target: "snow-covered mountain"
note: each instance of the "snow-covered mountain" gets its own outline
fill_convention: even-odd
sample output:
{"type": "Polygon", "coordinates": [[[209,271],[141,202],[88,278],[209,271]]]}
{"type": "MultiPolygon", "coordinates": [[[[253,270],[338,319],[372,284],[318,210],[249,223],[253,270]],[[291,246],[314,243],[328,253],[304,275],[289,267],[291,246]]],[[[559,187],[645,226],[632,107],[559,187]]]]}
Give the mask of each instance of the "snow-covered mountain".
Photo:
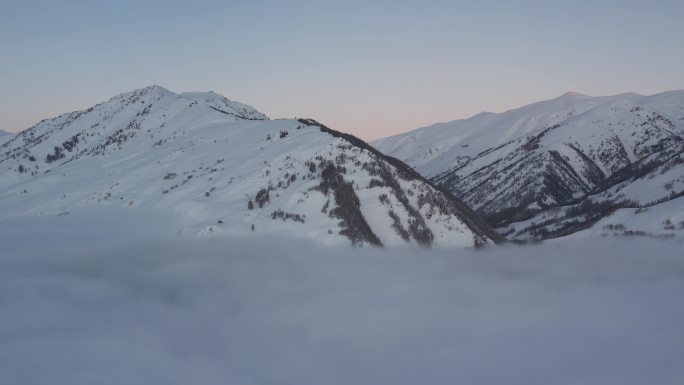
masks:
{"type": "Polygon", "coordinates": [[[372,144],[385,153],[403,160],[437,184],[449,190],[483,215],[493,225],[510,238],[525,239],[533,237],[545,238],[569,234],[586,228],[600,220],[601,231],[627,233],[650,233],[670,236],[684,230],[684,154],[684,91],[672,91],[650,96],[644,96],[631,93],[605,97],[592,97],[571,92],[557,98],[498,114],[483,113],[468,119],[438,124],[377,141],[372,144]],[[643,213],[653,206],[670,200],[681,210],[670,211],[642,223],[643,213]],[[609,215],[618,210],[623,210],[618,223],[612,223],[609,215]]]}
{"type": "Polygon", "coordinates": [[[83,207],[106,206],[160,210],[177,214],[179,231],[184,234],[272,234],[314,239],[326,243],[351,242],[355,244],[396,245],[411,243],[427,246],[473,245],[497,239],[498,235],[462,202],[437,189],[400,161],[387,157],[357,138],[331,130],[312,120],[271,120],[250,106],[235,102],[215,93],[174,93],[157,85],[120,95],[86,110],[69,113],[38,123],[0,146],[0,218],[31,215],[60,215],[83,207]]]}

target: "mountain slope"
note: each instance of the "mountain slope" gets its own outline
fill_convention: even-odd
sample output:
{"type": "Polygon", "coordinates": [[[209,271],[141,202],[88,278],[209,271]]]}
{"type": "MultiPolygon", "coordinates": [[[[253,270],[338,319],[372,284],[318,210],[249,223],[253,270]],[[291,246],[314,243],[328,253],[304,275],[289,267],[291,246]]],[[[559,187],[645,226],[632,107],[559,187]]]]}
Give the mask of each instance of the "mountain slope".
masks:
{"type": "Polygon", "coordinates": [[[179,232],[192,235],[264,233],[314,239],[329,243],[348,242],[375,245],[470,245],[489,241],[498,235],[457,200],[431,186],[403,163],[386,158],[360,140],[328,129],[311,120],[271,120],[251,107],[212,93],[173,93],[156,85],[124,94],[88,109],[45,120],[0,146],[0,213],[1,217],[60,214],[83,207],[110,206],[170,211],[177,213],[179,232]]]}
{"type": "Polygon", "coordinates": [[[583,229],[618,209],[627,207],[636,209],[679,197],[684,189],[684,92],[674,91],[647,97],[633,94],[594,98],[570,92],[558,98],[499,114],[479,114],[470,119],[432,126],[378,141],[373,144],[388,154],[399,157],[465,201],[512,238],[549,237],[564,235],[583,229]]]}

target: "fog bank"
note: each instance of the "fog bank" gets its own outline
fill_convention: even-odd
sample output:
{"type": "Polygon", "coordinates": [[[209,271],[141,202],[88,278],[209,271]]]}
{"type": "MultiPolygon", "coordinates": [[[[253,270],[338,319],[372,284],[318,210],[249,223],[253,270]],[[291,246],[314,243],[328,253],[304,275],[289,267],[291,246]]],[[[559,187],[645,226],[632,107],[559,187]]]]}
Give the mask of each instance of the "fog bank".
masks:
{"type": "Polygon", "coordinates": [[[588,239],[580,243],[555,242],[529,247],[500,247],[481,250],[397,250],[330,248],[279,239],[204,240],[174,239],[158,220],[113,215],[104,222],[77,216],[0,222],[0,384],[15,384],[497,384],[676,384],[684,382],[684,302],[684,261],[681,243],[637,238],[588,239]]]}

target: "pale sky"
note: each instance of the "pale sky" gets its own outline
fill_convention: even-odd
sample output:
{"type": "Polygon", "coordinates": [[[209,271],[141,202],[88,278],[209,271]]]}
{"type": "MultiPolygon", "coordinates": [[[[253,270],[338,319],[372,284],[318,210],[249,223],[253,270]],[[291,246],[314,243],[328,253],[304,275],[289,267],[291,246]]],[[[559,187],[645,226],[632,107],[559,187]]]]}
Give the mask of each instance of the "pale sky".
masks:
{"type": "Polygon", "coordinates": [[[627,92],[650,94],[684,87],[684,1],[552,1],[400,1],[127,1],[60,1],[0,0],[0,129],[19,132],[48,117],[88,107],[123,92],[155,83],[176,92],[212,90],[250,105],[272,117],[312,117],[333,128],[371,140],[442,121],[465,118],[485,110],[498,112],[573,91],[597,96],[627,92]]]}

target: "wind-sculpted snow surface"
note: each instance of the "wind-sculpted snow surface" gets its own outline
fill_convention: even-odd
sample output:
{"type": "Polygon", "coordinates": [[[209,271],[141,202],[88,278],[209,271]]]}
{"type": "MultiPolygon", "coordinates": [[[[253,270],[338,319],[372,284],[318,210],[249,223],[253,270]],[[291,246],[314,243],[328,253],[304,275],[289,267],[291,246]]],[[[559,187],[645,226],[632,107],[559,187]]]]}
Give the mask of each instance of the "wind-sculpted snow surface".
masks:
{"type": "Polygon", "coordinates": [[[556,384],[630,385],[683,383],[684,329],[684,262],[681,242],[638,238],[589,238],[579,242],[555,241],[533,246],[512,246],[452,251],[418,248],[399,251],[373,248],[329,247],[274,237],[192,239],[169,237],[170,219],[142,211],[98,211],[0,221],[0,384],[207,384],[393,384],[556,384]]]}
{"type": "Polygon", "coordinates": [[[86,110],[71,113],[43,121],[0,146],[0,218],[64,214],[83,207],[125,207],[131,209],[159,209],[176,214],[172,221],[177,224],[177,231],[194,236],[243,235],[279,235],[315,240],[328,244],[346,243],[391,246],[413,244],[428,246],[469,246],[495,241],[499,236],[473,212],[462,208],[462,203],[428,183],[400,161],[387,158],[357,138],[328,129],[314,121],[289,119],[271,120],[251,107],[233,101],[214,93],[173,93],[157,85],[120,95],[86,110]]]}
{"type": "MultiPolygon", "coordinates": [[[[430,178],[432,182],[447,189],[470,205],[509,238],[520,239],[557,237],[585,229],[621,208],[642,209],[684,196],[684,91],[674,91],[646,97],[634,94],[626,94],[608,97],[592,97],[570,93],[554,99],[498,114],[480,114],[469,119],[440,124],[374,142],[380,150],[405,161],[430,178]]],[[[648,233],[660,236],[672,236],[659,225],[651,228],[648,233]]],[[[660,222],[674,219],[664,216],[660,222]]],[[[684,202],[677,205],[684,209],[684,202]]]]}

